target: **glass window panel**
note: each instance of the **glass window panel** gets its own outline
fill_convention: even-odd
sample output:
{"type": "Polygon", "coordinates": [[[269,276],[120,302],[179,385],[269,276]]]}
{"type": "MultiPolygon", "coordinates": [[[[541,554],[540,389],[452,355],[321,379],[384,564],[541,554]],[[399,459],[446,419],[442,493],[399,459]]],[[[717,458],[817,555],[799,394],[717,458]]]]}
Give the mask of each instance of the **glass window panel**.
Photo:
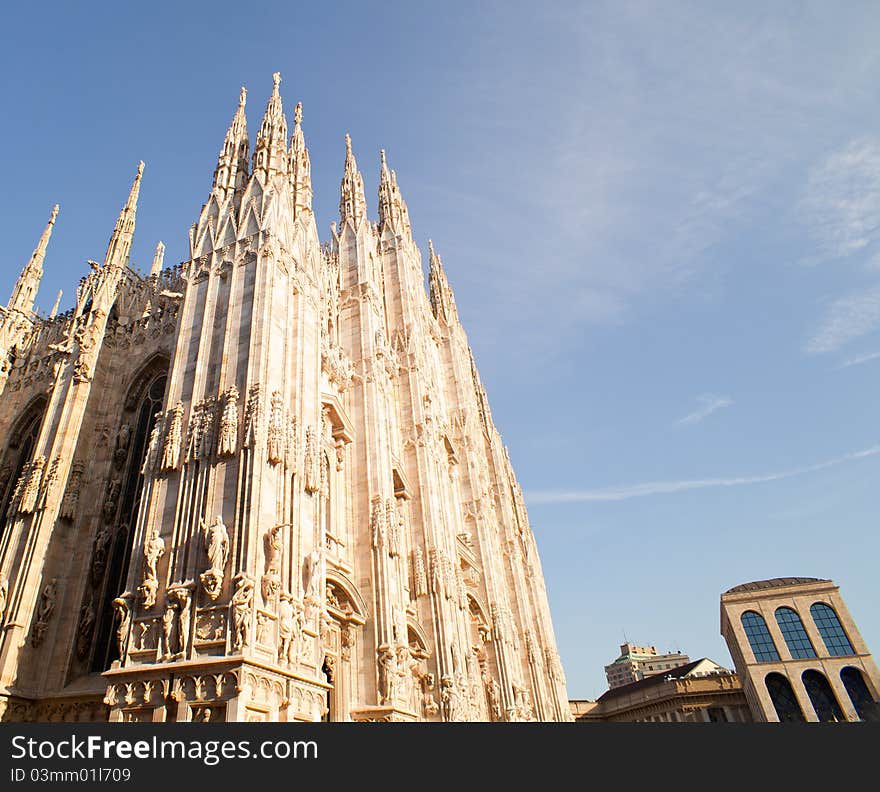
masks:
{"type": "Polygon", "coordinates": [[[789,607],[779,607],[775,613],[776,619],[793,659],[804,659],[813,658],[817,656],[797,612],[789,607]]]}
{"type": "Polygon", "coordinates": [[[741,620],[755,658],[756,662],[771,662],[780,660],[779,655],[762,615],[752,611],[747,611],[742,614],[741,620]]]}
{"type": "Polygon", "coordinates": [[[834,610],[825,603],[817,602],[811,606],[810,611],[817,628],[826,646],[828,653],[832,656],[841,656],[854,655],[855,653],[843,628],[834,610]]]}

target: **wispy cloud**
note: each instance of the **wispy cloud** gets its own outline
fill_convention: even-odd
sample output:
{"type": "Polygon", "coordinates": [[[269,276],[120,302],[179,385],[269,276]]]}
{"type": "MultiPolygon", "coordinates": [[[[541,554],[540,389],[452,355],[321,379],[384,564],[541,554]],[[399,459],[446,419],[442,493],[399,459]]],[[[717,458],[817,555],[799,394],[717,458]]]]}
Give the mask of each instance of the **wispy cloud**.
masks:
{"type": "Polygon", "coordinates": [[[836,351],[846,343],[868,334],[880,326],[880,286],[874,286],[835,300],[829,307],[818,328],[804,346],[807,354],[818,354],[836,351]]]}
{"type": "Polygon", "coordinates": [[[805,192],[798,207],[802,221],[819,246],[820,252],[826,260],[841,259],[860,253],[880,239],[880,141],[872,138],[860,138],[830,156],[810,174],[805,192]]]}
{"type": "Polygon", "coordinates": [[[875,360],[880,359],[880,352],[874,352],[860,355],[848,358],[841,363],[837,368],[845,368],[863,364],[875,360]]]}
{"type": "Polygon", "coordinates": [[[677,426],[696,424],[700,422],[715,412],[726,407],[733,405],[734,401],[730,397],[711,394],[705,394],[697,397],[701,407],[675,422],[677,426]]]}
{"type": "Polygon", "coordinates": [[[633,498],[664,494],[672,494],[691,490],[724,487],[732,487],[766,483],[793,478],[880,454],[880,444],[810,465],[761,475],[654,482],[589,490],[555,491],[539,491],[526,493],[526,499],[529,504],[551,504],[556,503],[621,501],[633,498]]]}

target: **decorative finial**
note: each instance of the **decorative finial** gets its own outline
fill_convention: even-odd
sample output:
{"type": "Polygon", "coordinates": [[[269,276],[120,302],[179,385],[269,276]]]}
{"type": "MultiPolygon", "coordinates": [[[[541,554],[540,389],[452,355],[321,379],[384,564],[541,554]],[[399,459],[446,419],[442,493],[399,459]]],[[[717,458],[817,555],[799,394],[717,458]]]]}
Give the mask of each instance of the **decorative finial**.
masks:
{"type": "Polygon", "coordinates": [[[244,107],[246,102],[246,98],[247,92],[246,88],[243,85],[240,90],[239,107],[244,107]]]}
{"type": "Polygon", "coordinates": [[[273,73],[273,77],[274,91],[277,92],[282,79],[280,72],[273,73]]]}
{"type": "Polygon", "coordinates": [[[349,157],[352,153],[352,148],[351,137],[349,133],[346,133],[345,138],[346,152],[349,157]]]}
{"type": "Polygon", "coordinates": [[[300,125],[302,121],[302,102],[297,102],[295,109],[294,119],[296,125],[300,125]]]}
{"type": "Polygon", "coordinates": [[[59,290],[54,304],[51,310],[50,314],[49,319],[54,319],[57,314],[63,294],[63,290],[59,290]]]}
{"type": "Polygon", "coordinates": [[[433,244],[431,238],[430,240],[429,238],[428,243],[429,250],[431,257],[434,257],[435,255],[433,244]]]}
{"type": "Polygon", "coordinates": [[[386,166],[386,155],[384,147],[383,149],[380,149],[381,164],[383,168],[384,167],[386,166]]]}
{"type": "Polygon", "coordinates": [[[49,223],[54,224],[56,220],[59,210],[59,205],[55,204],[52,210],[50,217],[49,223]]]}
{"type": "Polygon", "coordinates": [[[141,176],[143,172],[144,168],[144,161],[140,160],[138,165],[137,174],[139,176],[141,176]]]}

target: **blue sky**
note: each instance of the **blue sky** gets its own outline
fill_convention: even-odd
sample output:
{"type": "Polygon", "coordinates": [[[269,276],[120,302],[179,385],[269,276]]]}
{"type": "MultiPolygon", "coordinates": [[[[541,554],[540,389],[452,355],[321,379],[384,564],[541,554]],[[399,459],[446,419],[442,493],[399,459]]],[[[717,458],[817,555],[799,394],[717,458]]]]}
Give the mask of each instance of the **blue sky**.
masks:
{"type": "Polygon", "coordinates": [[[346,131],[351,133],[375,218],[379,148],[395,168],[423,251],[430,236],[443,258],[499,426],[524,489],[541,555],[571,697],[595,697],[605,689],[603,668],[624,638],[731,663],[719,631],[719,594],[737,583],[774,576],[827,576],[838,582],[869,647],[880,652],[877,600],[880,349],[880,64],[880,8],[870,3],[635,3],[323,4],[214,2],[202,4],[20,4],[7,12],[0,49],[6,122],[0,128],[5,189],[0,194],[4,254],[0,294],[8,294],[56,200],[61,206],[38,304],[47,311],[61,287],[68,307],[87,258],[100,259],[139,158],[146,160],[133,262],[146,270],[157,240],[167,243],[166,264],[185,259],[187,233],[209,191],[216,156],[241,86],[247,86],[251,136],[256,130],[277,69],[288,113],[302,100],[320,233],[336,218],[346,131]]]}

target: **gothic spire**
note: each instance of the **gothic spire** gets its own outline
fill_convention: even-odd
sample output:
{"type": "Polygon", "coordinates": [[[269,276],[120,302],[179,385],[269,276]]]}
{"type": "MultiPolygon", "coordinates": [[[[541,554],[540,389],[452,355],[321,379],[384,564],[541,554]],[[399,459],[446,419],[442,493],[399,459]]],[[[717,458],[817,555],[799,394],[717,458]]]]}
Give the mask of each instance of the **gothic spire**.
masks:
{"type": "Polygon", "coordinates": [[[436,254],[431,240],[429,240],[429,296],[433,314],[438,320],[442,320],[448,323],[457,314],[453,295],[444,270],[440,256],[436,254]]]}
{"type": "Polygon", "coordinates": [[[394,224],[398,233],[405,231],[410,234],[411,230],[407,208],[398,186],[395,171],[388,168],[384,149],[380,150],[381,162],[379,196],[379,225],[383,228],[388,224],[394,224]]]}
{"type": "Polygon", "coordinates": [[[239,104],[225,137],[214,174],[213,188],[218,192],[221,202],[236,190],[243,188],[248,176],[248,159],[249,143],[245,112],[246,90],[243,86],[240,91],[239,104]]]}
{"type": "Polygon", "coordinates": [[[59,289],[55,302],[50,312],[49,319],[54,319],[58,312],[63,294],[63,290],[59,289]]]}
{"type": "Polygon", "coordinates": [[[144,161],[139,161],[137,172],[127,200],[118,217],[113,233],[109,242],[103,266],[111,266],[122,267],[128,264],[135,225],[138,198],[142,175],[144,168],[144,161]]]}
{"type": "Polygon", "coordinates": [[[350,134],[345,134],[346,154],[343,178],[341,184],[340,215],[343,224],[349,217],[356,226],[366,215],[366,202],[362,175],[358,170],[356,161],[352,151],[351,139],[350,134]]]}
{"type": "Polygon", "coordinates": [[[165,248],[164,243],[160,240],[157,245],[151,267],[150,273],[150,277],[159,275],[163,267],[165,248]]]}
{"type": "Polygon", "coordinates": [[[310,172],[310,159],[308,150],[305,144],[301,123],[302,119],[302,102],[296,104],[294,129],[290,142],[288,171],[293,194],[294,206],[294,217],[299,216],[302,211],[312,211],[312,188],[310,172]]]}
{"type": "Polygon", "coordinates": [[[261,176],[264,184],[268,183],[275,174],[287,172],[287,123],[283,111],[279,88],[282,76],[276,71],[273,75],[273,87],[256,141],[253,160],[253,174],[261,176]]]}
{"type": "Polygon", "coordinates": [[[47,248],[57,216],[59,208],[57,204],[52,209],[48,223],[43,231],[30,259],[24,268],[15,285],[8,306],[8,310],[18,310],[28,315],[33,309],[34,302],[43,273],[43,265],[47,248]]]}

